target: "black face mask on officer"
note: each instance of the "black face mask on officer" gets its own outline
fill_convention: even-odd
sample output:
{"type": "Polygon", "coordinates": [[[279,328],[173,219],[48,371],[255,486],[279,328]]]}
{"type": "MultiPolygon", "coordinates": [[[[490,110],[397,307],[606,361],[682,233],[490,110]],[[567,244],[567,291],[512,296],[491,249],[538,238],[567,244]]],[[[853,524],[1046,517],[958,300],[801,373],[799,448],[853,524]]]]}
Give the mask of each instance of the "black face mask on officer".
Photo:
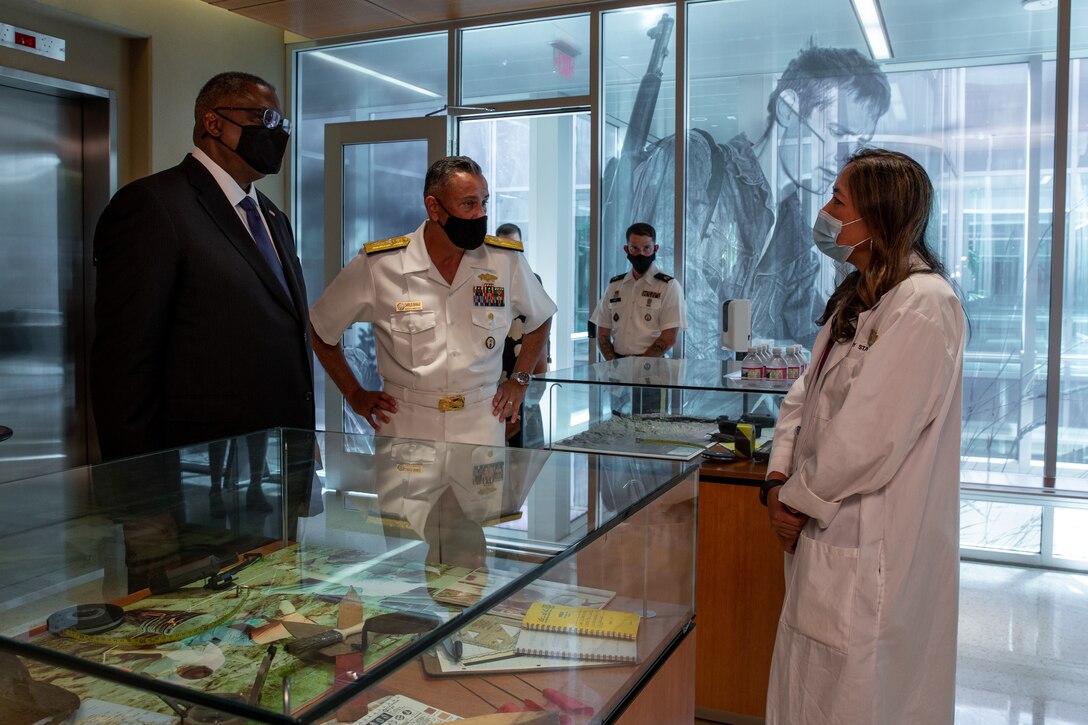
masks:
{"type": "Polygon", "coordinates": [[[656,252],[650,255],[635,255],[628,253],[627,258],[636,272],[640,275],[645,274],[656,259],[656,252]]]}
{"type": "MultiPolygon", "coordinates": [[[[274,128],[269,128],[263,124],[246,125],[240,124],[215,111],[216,115],[241,128],[239,139],[236,148],[232,150],[255,171],[262,174],[276,174],[280,169],[290,135],[281,125],[274,128]]],[[[218,137],[213,137],[225,146],[227,145],[218,137]]]]}
{"type": "Polygon", "coordinates": [[[439,225],[453,244],[462,249],[469,251],[479,248],[483,244],[487,229],[487,216],[469,219],[453,215],[438,198],[434,197],[438,204],[448,215],[447,220],[439,225]]]}

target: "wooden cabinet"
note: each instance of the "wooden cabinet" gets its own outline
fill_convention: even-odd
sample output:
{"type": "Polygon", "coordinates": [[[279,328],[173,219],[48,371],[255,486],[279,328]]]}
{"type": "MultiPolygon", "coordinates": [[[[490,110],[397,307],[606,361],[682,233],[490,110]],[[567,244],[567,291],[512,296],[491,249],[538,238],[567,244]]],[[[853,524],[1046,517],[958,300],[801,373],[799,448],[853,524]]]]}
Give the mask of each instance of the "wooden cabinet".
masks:
{"type": "Polygon", "coordinates": [[[776,630],[784,594],[783,555],[758,498],[758,483],[764,479],[765,467],[754,463],[707,464],[702,467],[700,477],[697,544],[696,713],[698,717],[743,725],[764,718],[766,692],[776,630]]]}

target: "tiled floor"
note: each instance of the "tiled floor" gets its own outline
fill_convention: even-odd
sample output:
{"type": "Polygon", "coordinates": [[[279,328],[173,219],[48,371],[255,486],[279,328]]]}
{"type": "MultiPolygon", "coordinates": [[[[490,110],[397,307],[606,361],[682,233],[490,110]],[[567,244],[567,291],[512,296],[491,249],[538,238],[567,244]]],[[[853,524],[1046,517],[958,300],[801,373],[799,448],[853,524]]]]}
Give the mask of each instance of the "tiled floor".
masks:
{"type": "MultiPolygon", "coordinates": [[[[1088,575],[965,562],[961,565],[961,587],[956,725],[1088,725],[1088,575]]],[[[697,724],[711,725],[708,721],[696,720],[697,724]]]]}

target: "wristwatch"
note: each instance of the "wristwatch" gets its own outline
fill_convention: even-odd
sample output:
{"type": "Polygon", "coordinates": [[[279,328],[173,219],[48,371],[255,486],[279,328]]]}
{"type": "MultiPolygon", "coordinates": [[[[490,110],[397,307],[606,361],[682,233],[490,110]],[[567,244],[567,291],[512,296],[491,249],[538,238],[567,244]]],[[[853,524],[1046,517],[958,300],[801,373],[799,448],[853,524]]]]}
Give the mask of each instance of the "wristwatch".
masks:
{"type": "Polygon", "coordinates": [[[772,479],[770,480],[766,480],[760,483],[759,492],[759,500],[762,505],[767,506],[767,499],[769,491],[773,488],[784,485],[785,482],[777,479],[772,479]]]}
{"type": "Polygon", "coordinates": [[[513,372],[510,377],[513,380],[523,386],[528,386],[532,379],[531,373],[525,372],[513,372]]]}

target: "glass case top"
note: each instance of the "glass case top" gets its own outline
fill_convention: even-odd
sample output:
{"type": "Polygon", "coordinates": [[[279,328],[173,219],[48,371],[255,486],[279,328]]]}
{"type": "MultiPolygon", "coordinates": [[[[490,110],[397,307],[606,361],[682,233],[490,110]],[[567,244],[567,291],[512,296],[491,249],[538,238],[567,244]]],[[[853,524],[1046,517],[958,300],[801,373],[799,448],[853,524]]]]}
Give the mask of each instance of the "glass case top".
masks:
{"type": "Polygon", "coordinates": [[[739,362],[724,360],[654,358],[641,357],[627,357],[593,364],[548,372],[533,377],[538,380],[561,383],[589,383],[613,385],[702,390],[726,390],[753,391],[785,394],[793,381],[745,380],[740,377],[739,362]]]}
{"type": "Polygon", "coordinates": [[[527,606],[528,600],[592,606],[594,598],[612,594],[560,579],[558,565],[692,474],[694,464],[425,441],[277,429],[0,485],[0,519],[4,554],[0,559],[0,649],[24,656],[29,666],[9,657],[0,661],[14,679],[94,698],[106,691],[134,691],[130,706],[161,713],[164,701],[179,715],[195,707],[218,708],[265,722],[312,722],[443,640],[478,614],[527,606]]]}

